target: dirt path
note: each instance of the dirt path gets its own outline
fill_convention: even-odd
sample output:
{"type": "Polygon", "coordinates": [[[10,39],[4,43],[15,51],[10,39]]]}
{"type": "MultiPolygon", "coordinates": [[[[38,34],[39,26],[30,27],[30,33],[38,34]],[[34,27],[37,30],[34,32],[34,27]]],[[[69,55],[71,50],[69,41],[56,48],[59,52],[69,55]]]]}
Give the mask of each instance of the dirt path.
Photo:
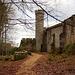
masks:
{"type": "Polygon", "coordinates": [[[32,56],[30,57],[31,58],[26,61],[21,65],[21,69],[15,74],[18,75],[36,75],[34,71],[31,71],[31,68],[35,66],[37,64],[35,63],[40,57],[44,56],[39,54],[33,53],[32,52],[32,56]]]}

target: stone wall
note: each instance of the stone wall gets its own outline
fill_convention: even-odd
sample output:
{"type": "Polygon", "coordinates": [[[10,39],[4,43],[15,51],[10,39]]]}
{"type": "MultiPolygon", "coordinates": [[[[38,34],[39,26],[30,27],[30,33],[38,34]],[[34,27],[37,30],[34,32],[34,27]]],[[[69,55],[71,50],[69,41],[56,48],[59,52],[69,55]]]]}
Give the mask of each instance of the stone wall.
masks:
{"type": "Polygon", "coordinates": [[[35,11],[36,19],[36,24],[35,22],[36,29],[35,27],[36,31],[36,49],[37,53],[39,50],[40,52],[42,47],[43,41],[43,36],[44,24],[44,11],[42,10],[37,10],[35,11]]]}
{"type": "Polygon", "coordinates": [[[72,43],[75,42],[75,15],[74,15],[65,21],[66,23],[66,44],[72,43]]]}
{"type": "Polygon", "coordinates": [[[31,50],[31,51],[35,51],[36,41],[35,39],[29,38],[24,39],[26,38],[22,38],[20,45],[20,49],[21,48],[28,51],[31,50]]]}
{"type": "Polygon", "coordinates": [[[46,28],[44,28],[43,40],[43,42],[41,52],[47,52],[47,35],[46,28]]]}
{"type": "MultiPolygon", "coordinates": [[[[0,28],[0,41],[1,41],[1,28],[0,28]]],[[[1,27],[1,26],[0,26],[1,27]]]]}
{"type": "Polygon", "coordinates": [[[25,51],[15,52],[14,55],[14,60],[19,60],[23,59],[27,57],[27,51],[23,50],[25,51]]]}
{"type": "Polygon", "coordinates": [[[52,45],[54,49],[54,46],[56,48],[62,48],[66,45],[70,43],[71,43],[75,42],[75,16],[74,15],[72,16],[61,23],[53,26],[46,29],[47,35],[47,50],[48,52],[52,49],[52,45]]]}
{"type": "Polygon", "coordinates": [[[37,10],[35,11],[36,17],[36,25],[35,23],[36,29],[36,51],[45,51],[49,52],[52,48],[57,48],[61,49],[66,45],[70,43],[71,43],[75,42],[75,15],[74,15],[67,19],[63,21],[63,22],[53,26],[46,29],[44,29],[44,11],[42,10],[37,10]]]}
{"type": "Polygon", "coordinates": [[[51,50],[52,46],[58,48],[60,47],[60,34],[63,33],[63,26],[61,25],[57,25],[57,27],[55,26],[56,27],[51,27],[47,29],[47,52],[49,52],[51,50]]]}

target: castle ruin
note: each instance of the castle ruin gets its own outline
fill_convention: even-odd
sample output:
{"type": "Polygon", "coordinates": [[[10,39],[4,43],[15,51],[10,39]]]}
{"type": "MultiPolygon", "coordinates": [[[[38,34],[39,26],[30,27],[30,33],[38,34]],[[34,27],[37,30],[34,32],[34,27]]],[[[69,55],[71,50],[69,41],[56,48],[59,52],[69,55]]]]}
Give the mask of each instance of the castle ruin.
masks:
{"type": "Polygon", "coordinates": [[[38,52],[42,51],[41,52],[45,51],[49,52],[51,49],[56,48],[61,49],[66,45],[70,43],[71,43],[75,42],[75,15],[73,15],[67,19],[63,21],[63,22],[53,26],[46,29],[44,27],[44,11],[42,10],[37,10],[35,11],[36,19],[36,25],[35,23],[36,31],[36,51],[40,51],[38,52]]]}

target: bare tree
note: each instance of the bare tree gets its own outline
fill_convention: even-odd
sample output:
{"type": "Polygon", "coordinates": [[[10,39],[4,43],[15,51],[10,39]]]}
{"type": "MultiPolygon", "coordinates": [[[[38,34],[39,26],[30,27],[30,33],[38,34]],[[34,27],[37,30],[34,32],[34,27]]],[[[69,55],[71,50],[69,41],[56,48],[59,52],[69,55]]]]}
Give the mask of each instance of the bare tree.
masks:
{"type": "MultiPolygon", "coordinates": [[[[5,46],[6,44],[6,33],[8,29],[8,19],[5,18],[8,18],[8,14],[10,11],[10,9],[11,5],[9,5],[5,4],[5,0],[0,0],[0,41],[2,41],[1,46],[2,44],[1,49],[3,49],[3,44],[4,46],[3,42],[5,42],[5,46]]],[[[4,51],[5,49],[6,51],[6,46],[5,47],[4,51]]],[[[2,53],[3,55],[3,50],[2,53]]],[[[7,51],[6,52],[7,54],[7,51]]]]}
{"type": "MultiPolygon", "coordinates": [[[[54,11],[55,12],[59,12],[61,14],[66,15],[64,13],[58,10],[57,11],[55,6],[54,8],[54,6],[56,2],[56,0],[49,0],[51,1],[45,0],[41,1],[37,0],[1,0],[5,2],[1,3],[0,4],[1,5],[7,5],[8,7],[6,11],[8,14],[7,16],[9,16],[4,18],[5,19],[0,19],[3,21],[1,22],[5,24],[5,25],[4,29],[6,30],[2,32],[2,34],[5,33],[5,40],[6,38],[6,32],[8,29],[9,27],[10,31],[12,27],[13,29],[13,26],[17,25],[24,26],[22,27],[26,30],[24,31],[28,31],[28,29],[34,31],[35,31],[34,26],[35,28],[34,24],[35,26],[35,18],[31,15],[33,15],[35,10],[38,9],[40,9],[44,11],[45,13],[45,18],[43,19],[47,19],[47,22],[51,16],[51,18],[54,18],[52,19],[59,21],[57,22],[62,22],[62,20],[58,17],[60,17],[59,13],[58,15],[55,15],[54,11]],[[23,16],[21,17],[17,17],[13,16],[13,18],[11,14],[10,16],[11,12],[9,12],[13,7],[14,11],[13,9],[14,13],[15,14],[11,13],[14,15],[16,15],[18,12],[21,13],[22,13],[23,16]],[[16,10],[17,12],[17,13],[15,12],[16,10]],[[52,14],[53,12],[54,14],[52,14]]],[[[16,16],[22,16],[20,14],[18,15],[16,16]]],[[[8,34],[10,35],[9,32],[8,34]]],[[[5,41],[6,43],[6,40],[5,41]]]]}
{"type": "MultiPolygon", "coordinates": [[[[10,19],[9,17],[9,20],[17,20],[20,24],[24,24],[25,25],[26,24],[26,27],[24,28],[28,28],[31,26],[29,25],[33,23],[30,22],[31,19],[35,20],[34,17],[33,19],[31,15],[29,15],[31,12],[31,14],[34,13],[34,9],[36,9],[34,7],[37,7],[38,9],[38,7],[43,10],[44,10],[45,13],[49,16],[61,22],[63,22],[61,20],[50,14],[51,10],[52,12],[52,8],[54,11],[54,8],[51,7],[53,6],[49,7],[48,6],[47,2],[48,3],[47,1],[42,1],[44,2],[39,1],[35,0],[37,1],[33,0],[29,0],[29,2],[26,0],[21,0],[15,1],[17,0],[13,1],[15,0],[10,0],[10,3],[9,1],[4,4],[11,4],[18,8],[20,12],[22,12],[25,17],[25,19],[22,19],[21,18],[17,19],[10,19]],[[27,21],[26,19],[27,17],[28,18],[27,21]],[[46,9],[47,7],[47,11],[46,9]],[[26,21],[26,22],[24,21],[26,20],[26,21]],[[36,5],[37,6],[35,6],[35,5],[36,5]],[[28,13],[28,12],[29,12],[30,13],[28,13]]],[[[11,24],[14,25],[16,24],[11,24]]],[[[51,0],[51,1],[52,1],[53,0],[51,0]]],[[[30,28],[30,29],[31,29],[32,28],[30,28]]]]}

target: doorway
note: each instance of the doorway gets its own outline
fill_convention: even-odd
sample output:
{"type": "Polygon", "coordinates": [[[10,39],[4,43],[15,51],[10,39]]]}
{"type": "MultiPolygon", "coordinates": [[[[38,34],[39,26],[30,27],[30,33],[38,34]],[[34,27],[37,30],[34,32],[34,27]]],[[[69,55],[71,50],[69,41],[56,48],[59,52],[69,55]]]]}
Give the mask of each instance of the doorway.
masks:
{"type": "Polygon", "coordinates": [[[43,52],[43,43],[41,46],[41,52],[43,52]]]}

